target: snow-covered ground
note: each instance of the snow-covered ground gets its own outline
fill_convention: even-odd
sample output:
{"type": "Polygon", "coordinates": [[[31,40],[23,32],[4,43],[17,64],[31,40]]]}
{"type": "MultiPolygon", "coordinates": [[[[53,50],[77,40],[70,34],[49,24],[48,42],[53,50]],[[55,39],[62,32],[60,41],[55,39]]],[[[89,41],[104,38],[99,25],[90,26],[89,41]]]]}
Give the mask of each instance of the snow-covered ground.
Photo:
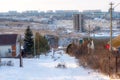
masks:
{"type": "Polygon", "coordinates": [[[47,55],[49,56],[43,56],[45,55],[40,56],[40,58],[27,59],[23,59],[23,66],[21,69],[19,66],[19,59],[2,59],[2,62],[6,62],[10,60],[14,63],[14,66],[1,66],[0,69],[0,80],[109,80],[109,78],[108,77],[94,71],[92,70],[82,68],[84,67],[78,66],[77,61],[74,57],[70,57],[70,56],[66,54],[61,50],[62,51],[58,51],[54,53],[54,59],[53,56],[52,57],[53,53],[54,52],[51,52],[47,55]],[[56,67],[59,63],[64,64],[65,64],[66,68],[56,68],[56,67]]]}
{"type": "MultiPolygon", "coordinates": [[[[93,35],[93,33],[89,36],[93,37],[97,37],[95,38],[102,37],[110,37],[110,33],[106,32],[97,32],[99,33],[94,33],[93,35]]],[[[119,36],[120,34],[120,32],[115,32],[111,35],[114,37],[119,36]]]]}

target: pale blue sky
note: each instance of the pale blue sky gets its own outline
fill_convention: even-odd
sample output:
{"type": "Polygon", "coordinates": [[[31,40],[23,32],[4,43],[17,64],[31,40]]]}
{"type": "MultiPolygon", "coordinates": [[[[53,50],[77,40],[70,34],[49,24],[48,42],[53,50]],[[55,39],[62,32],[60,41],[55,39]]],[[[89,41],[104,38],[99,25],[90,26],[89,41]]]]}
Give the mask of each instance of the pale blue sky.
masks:
{"type": "MultiPolygon", "coordinates": [[[[115,5],[119,3],[120,3],[120,0],[0,0],[0,12],[4,12],[12,10],[16,10],[20,12],[22,11],[29,10],[37,10],[41,11],[45,10],[43,11],[50,10],[79,10],[81,11],[86,10],[90,10],[101,9],[103,11],[107,11],[109,7],[109,4],[111,1],[114,2],[115,5]]],[[[120,11],[120,5],[114,10],[120,11]]]]}

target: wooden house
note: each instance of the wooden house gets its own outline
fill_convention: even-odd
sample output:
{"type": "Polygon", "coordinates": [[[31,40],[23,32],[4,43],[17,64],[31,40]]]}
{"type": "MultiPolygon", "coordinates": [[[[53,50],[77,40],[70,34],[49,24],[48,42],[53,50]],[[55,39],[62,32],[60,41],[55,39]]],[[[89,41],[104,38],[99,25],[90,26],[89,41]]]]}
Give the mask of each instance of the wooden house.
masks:
{"type": "Polygon", "coordinates": [[[58,37],[53,35],[45,35],[45,37],[48,41],[48,43],[51,49],[52,48],[58,48],[58,37]]]}
{"type": "Polygon", "coordinates": [[[20,53],[20,42],[19,41],[20,35],[16,34],[0,34],[0,57],[17,57],[20,53]]]}

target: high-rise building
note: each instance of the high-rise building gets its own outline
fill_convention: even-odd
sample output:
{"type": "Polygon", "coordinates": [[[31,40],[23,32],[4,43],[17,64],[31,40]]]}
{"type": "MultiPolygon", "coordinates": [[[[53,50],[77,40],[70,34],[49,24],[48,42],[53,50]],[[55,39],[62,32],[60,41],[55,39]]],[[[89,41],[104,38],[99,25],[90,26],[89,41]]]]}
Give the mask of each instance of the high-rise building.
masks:
{"type": "Polygon", "coordinates": [[[74,26],[73,24],[74,27],[74,30],[77,32],[84,32],[84,19],[83,14],[74,14],[73,21],[74,26]]]}

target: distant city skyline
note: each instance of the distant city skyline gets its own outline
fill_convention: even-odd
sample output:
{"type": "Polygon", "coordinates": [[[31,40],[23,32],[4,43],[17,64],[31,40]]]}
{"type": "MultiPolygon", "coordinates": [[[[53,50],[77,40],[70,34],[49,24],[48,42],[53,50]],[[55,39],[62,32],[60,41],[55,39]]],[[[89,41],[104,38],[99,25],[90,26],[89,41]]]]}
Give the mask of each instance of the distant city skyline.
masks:
{"type": "MultiPolygon", "coordinates": [[[[119,2],[120,4],[120,0],[98,0],[100,1],[96,0],[88,0],[90,1],[86,0],[0,0],[0,12],[16,11],[20,12],[28,10],[33,10],[44,11],[51,10],[55,11],[56,10],[77,10],[81,11],[86,10],[97,10],[108,11],[109,7],[110,7],[109,3],[112,2],[114,3],[114,6],[118,4],[119,2]]],[[[115,8],[116,11],[120,11],[120,5],[115,8]]]]}

